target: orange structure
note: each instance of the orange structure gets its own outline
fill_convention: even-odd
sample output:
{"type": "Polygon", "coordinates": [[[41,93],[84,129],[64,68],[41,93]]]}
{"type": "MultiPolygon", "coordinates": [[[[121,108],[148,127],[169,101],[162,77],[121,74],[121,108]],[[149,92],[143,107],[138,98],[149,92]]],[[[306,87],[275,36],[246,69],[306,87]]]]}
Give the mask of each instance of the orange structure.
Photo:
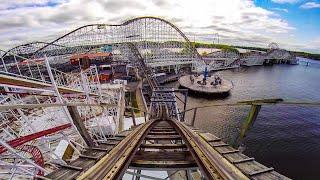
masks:
{"type": "Polygon", "coordinates": [[[112,53],[96,52],[98,53],[91,53],[77,54],[73,55],[70,59],[71,64],[74,65],[78,65],[80,60],[80,64],[81,62],[82,64],[81,59],[87,59],[91,60],[96,59],[104,59],[112,57],[112,53]]]}

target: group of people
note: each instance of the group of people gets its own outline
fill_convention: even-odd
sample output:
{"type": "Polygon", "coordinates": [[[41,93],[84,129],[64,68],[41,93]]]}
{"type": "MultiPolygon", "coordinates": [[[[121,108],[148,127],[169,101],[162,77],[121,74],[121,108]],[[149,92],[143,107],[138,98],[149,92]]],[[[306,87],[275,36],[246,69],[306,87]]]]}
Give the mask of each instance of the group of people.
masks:
{"type": "MultiPolygon", "coordinates": [[[[198,75],[191,75],[189,76],[191,84],[194,84],[195,80],[195,77],[198,77],[198,75]]],[[[206,80],[207,79],[203,78],[203,81],[198,81],[196,82],[200,85],[206,85],[206,80]]]]}
{"type": "Polygon", "coordinates": [[[222,83],[222,79],[218,76],[214,76],[214,81],[210,83],[212,84],[210,85],[216,86],[217,85],[221,85],[222,83]]]}
{"type": "MultiPolygon", "coordinates": [[[[214,82],[213,80],[210,84],[214,86],[219,85],[223,84],[222,83],[222,79],[218,76],[214,76],[214,82]]],[[[198,81],[196,82],[200,85],[205,85],[207,84],[206,79],[207,78],[203,78],[203,79],[202,81],[198,81]]],[[[196,77],[198,76],[191,75],[189,76],[191,84],[194,84],[195,80],[195,76],[196,77]]]]}

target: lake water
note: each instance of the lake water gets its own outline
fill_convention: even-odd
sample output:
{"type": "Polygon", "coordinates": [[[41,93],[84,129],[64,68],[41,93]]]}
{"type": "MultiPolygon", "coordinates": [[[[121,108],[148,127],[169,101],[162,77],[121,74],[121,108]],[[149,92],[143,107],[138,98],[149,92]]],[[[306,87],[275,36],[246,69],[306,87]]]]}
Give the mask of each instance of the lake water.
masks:
{"type": "MultiPolygon", "coordinates": [[[[291,178],[298,179],[319,179],[320,175],[320,107],[279,105],[263,106],[254,125],[247,135],[243,142],[244,152],[248,156],[253,157],[259,162],[269,167],[274,167],[275,170],[291,178]]],[[[236,69],[216,72],[225,78],[231,80],[235,84],[230,96],[225,99],[210,99],[195,97],[188,97],[188,108],[219,103],[234,102],[241,100],[247,100],[273,98],[282,98],[288,101],[297,101],[320,102],[320,62],[310,60],[302,59],[300,65],[283,65],[265,66],[247,67],[236,69]],[[309,61],[307,67],[305,61],[309,61]]],[[[206,108],[198,110],[195,126],[208,131],[221,137],[229,143],[236,135],[241,123],[245,118],[250,107],[215,107],[213,108],[206,108]]],[[[191,111],[187,116],[189,118],[193,117],[191,111]]],[[[175,82],[173,85],[178,86],[175,82]]]]}

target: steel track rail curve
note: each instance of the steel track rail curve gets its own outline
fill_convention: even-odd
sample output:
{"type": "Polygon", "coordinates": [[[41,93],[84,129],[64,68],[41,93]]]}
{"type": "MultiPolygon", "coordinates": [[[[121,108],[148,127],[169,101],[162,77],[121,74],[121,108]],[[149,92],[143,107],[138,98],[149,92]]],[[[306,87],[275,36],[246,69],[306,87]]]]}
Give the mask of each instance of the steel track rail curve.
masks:
{"type": "Polygon", "coordinates": [[[243,174],[240,170],[236,168],[229,162],[224,158],[215,150],[203,139],[186,125],[181,122],[175,120],[171,120],[171,123],[175,126],[182,136],[191,153],[195,159],[199,167],[206,179],[221,179],[240,180],[238,179],[244,180],[249,178],[243,174]]]}
{"type": "Polygon", "coordinates": [[[132,133],[131,133],[106,155],[92,167],[83,174],[76,179],[80,180],[91,179],[91,180],[100,179],[121,179],[125,171],[128,167],[133,156],[135,152],[138,148],[145,136],[148,131],[158,120],[151,120],[135,128],[132,133]]]}

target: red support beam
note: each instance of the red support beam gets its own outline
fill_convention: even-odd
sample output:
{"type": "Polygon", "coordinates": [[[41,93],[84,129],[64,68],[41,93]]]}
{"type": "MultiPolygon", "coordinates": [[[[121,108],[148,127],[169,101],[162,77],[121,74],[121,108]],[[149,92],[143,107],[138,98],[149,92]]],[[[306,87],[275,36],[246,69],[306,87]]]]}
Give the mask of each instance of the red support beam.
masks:
{"type": "MultiPolygon", "coordinates": [[[[60,131],[71,127],[71,124],[69,123],[67,124],[66,124],[52,128],[42,131],[38,132],[28,135],[17,138],[13,140],[11,140],[7,142],[10,146],[14,148],[18,146],[23,145],[23,144],[31,141],[44,136],[60,131]]],[[[0,155],[8,150],[4,147],[0,145],[0,155]]]]}

